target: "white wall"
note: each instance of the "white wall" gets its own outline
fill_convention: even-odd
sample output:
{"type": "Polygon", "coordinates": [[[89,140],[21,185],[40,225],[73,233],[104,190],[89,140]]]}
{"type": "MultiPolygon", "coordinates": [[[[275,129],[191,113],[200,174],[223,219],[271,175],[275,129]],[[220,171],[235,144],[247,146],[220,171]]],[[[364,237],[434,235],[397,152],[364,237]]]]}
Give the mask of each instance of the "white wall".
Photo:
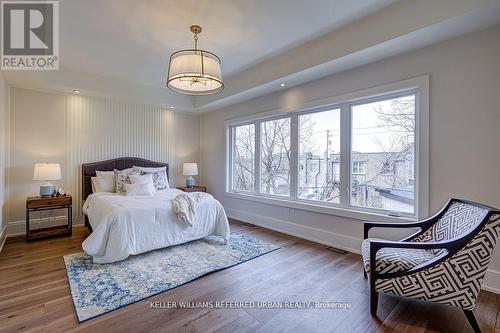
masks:
{"type": "MultiPolygon", "coordinates": [[[[426,74],[430,74],[430,209],[433,213],[450,197],[466,198],[500,208],[500,95],[500,25],[492,28],[358,68],[202,115],[201,124],[203,180],[226,208],[229,216],[319,241],[358,251],[362,237],[362,221],[247,201],[224,196],[224,120],[278,108],[297,107],[312,101],[426,74]]],[[[500,291],[500,246],[498,245],[484,286],[500,291]]]]}
{"type": "Polygon", "coordinates": [[[9,130],[8,111],[8,102],[9,100],[8,87],[3,77],[3,73],[0,71],[0,252],[3,246],[6,234],[6,217],[7,211],[5,203],[6,189],[6,171],[8,159],[8,134],[9,130]]]}
{"type": "Polygon", "coordinates": [[[55,162],[61,164],[63,179],[55,184],[63,187],[74,196],[74,212],[77,216],[81,207],[79,196],[79,165],[83,162],[90,162],[123,156],[134,156],[170,162],[171,184],[178,185],[183,183],[181,168],[183,162],[199,162],[199,117],[172,112],[157,106],[83,96],[68,96],[64,94],[52,93],[16,88],[11,88],[10,101],[10,150],[8,208],[9,234],[23,233],[26,196],[38,194],[39,183],[32,181],[33,163],[38,162],[55,162]]]}

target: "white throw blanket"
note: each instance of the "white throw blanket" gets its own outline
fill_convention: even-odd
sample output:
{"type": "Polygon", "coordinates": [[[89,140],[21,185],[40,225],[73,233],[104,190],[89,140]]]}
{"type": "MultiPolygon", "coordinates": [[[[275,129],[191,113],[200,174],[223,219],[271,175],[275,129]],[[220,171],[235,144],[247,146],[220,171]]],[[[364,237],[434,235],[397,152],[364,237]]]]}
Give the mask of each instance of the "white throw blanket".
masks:
{"type": "Polygon", "coordinates": [[[195,220],[195,216],[199,206],[204,200],[209,199],[213,199],[213,196],[207,193],[201,192],[190,192],[177,195],[172,202],[172,206],[175,213],[180,220],[192,226],[193,226],[195,220]]]}

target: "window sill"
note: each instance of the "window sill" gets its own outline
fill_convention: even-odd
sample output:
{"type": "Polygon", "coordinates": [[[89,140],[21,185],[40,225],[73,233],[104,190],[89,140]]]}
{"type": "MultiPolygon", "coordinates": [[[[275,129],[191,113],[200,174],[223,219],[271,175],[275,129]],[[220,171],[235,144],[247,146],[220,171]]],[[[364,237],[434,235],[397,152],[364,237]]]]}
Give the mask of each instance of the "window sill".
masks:
{"type": "Polygon", "coordinates": [[[255,195],[248,193],[243,193],[225,192],[226,197],[252,201],[262,203],[296,209],[315,212],[325,214],[349,218],[358,220],[367,221],[401,222],[410,222],[417,221],[417,218],[402,216],[400,217],[392,216],[382,213],[369,212],[331,206],[318,203],[301,201],[297,201],[271,196],[255,195]]]}

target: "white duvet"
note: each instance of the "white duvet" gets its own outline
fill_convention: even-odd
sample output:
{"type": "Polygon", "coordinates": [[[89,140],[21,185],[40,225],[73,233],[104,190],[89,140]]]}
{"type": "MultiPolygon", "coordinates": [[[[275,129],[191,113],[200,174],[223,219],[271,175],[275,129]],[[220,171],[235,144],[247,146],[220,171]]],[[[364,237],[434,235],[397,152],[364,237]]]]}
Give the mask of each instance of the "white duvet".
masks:
{"type": "Polygon", "coordinates": [[[172,207],[172,200],[179,194],[184,192],[176,189],[171,189],[157,192],[152,196],[129,196],[113,193],[93,193],[86,200],[83,207],[83,211],[88,217],[93,231],[82,245],[85,252],[92,257],[95,263],[109,263],[122,260],[129,256],[190,241],[212,235],[221,236],[227,243],[230,231],[226,214],[220,202],[212,198],[206,199],[199,205],[193,226],[188,225],[177,218],[172,207]]]}

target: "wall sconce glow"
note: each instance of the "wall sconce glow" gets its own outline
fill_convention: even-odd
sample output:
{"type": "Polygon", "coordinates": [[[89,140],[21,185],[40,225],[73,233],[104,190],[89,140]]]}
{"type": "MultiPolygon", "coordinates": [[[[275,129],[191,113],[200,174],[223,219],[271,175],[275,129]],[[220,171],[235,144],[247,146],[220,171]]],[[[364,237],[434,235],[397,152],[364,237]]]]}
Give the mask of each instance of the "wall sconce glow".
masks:
{"type": "Polygon", "coordinates": [[[78,94],[80,94],[80,90],[75,89],[74,88],[73,93],[78,94]]]}
{"type": "Polygon", "coordinates": [[[283,87],[287,84],[284,83],[280,83],[280,87],[283,87]]]}
{"type": "Polygon", "coordinates": [[[194,35],[194,49],[187,49],[178,51],[172,54],[170,58],[167,80],[167,87],[173,91],[189,95],[209,95],[214,94],[223,90],[224,86],[222,79],[220,64],[220,59],[213,53],[197,48],[198,35],[202,30],[199,25],[194,25],[189,28],[194,35]]]}

